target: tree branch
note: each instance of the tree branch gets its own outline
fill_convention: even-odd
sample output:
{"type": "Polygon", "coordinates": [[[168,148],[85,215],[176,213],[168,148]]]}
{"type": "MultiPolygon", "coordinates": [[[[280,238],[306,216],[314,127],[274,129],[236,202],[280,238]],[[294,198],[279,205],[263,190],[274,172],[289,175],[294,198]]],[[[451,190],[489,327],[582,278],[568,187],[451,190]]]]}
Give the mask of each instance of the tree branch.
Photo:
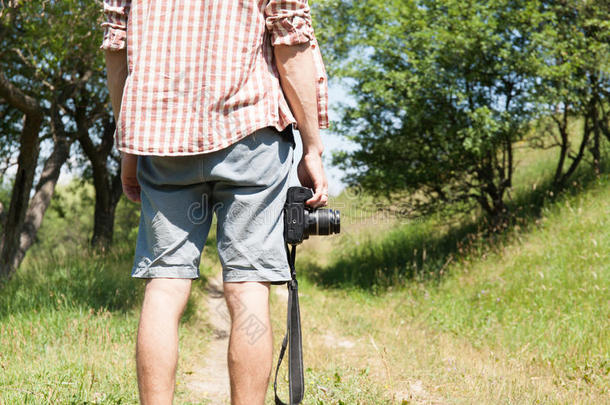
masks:
{"type": "Polygon", "coordinates": [[[36,99],[26,94],[11,82],[7,78],[2,70],[0,70],[0,95],[12,106],[18,109],[28,115],[36,116],[40,118],[42,117],[42,112],[36,99]]]}

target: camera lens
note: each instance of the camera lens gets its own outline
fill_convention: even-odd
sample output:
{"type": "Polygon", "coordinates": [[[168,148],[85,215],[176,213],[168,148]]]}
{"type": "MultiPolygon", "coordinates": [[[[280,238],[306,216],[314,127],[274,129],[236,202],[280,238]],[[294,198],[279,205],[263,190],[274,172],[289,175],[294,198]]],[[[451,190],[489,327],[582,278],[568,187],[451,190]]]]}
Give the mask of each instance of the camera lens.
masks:
{"type": "Polygon", "coordinates": [[[319,209],[312,211],[305,211],[305,235],[330,235],[340,232],[340,214],[339,210],[325,209],[319,209]]]}

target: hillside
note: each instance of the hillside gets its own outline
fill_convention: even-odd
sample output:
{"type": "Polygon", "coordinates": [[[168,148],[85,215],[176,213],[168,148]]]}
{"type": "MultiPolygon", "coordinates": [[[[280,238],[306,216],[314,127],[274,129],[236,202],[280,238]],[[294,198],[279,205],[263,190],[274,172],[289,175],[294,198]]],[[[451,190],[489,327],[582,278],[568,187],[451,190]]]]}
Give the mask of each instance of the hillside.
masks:
{"type": "MultiPolygon", "coordinates": [[[[311,369],[309,391],[323,403],[358,403],[385,403],[393,398],[410,403],[605,403],[608,394],[610,365],[610,182],[607,177],[590,185],[582,193],[562,197],[542,208],[539,217],[495,242],[486,239],[472,240],[468,251],[447,252],[451,239],[461,233],[450,227],[435,237],[445,243],[431,243],[426,258],[411,253],[420,263],[406,262],[401,274],[394,257],[387,258],[392,251],[405,257],[415,249],[424,250],[423,240],[434,240],[434,232],[424,224],[398,226],[388,233],[363,237],[352,250],[333,249],[331,253],[339,256],[328,265],[315,268],[312,278],[322,284],[306,283],[303,288],[303,319],[308,325],[306,361],[311,369]],[[349,286],[354,278],[336,275],[344,265],[346,272],[355,272],[372,264],[376,269],[368,270],[368,285],[357,277],[355,286],[349,286]],[[376,282],[387,283],[386,274],[378,271],[385,264],[385,271],[393,271],[392,280],[404,280],[400,287],[374,288],[376,282]],[[442,276],[426,276],[425,271],[442,266],[442,276]],[[431,238],[420,237],[415,233],[423,233],[431,238]]],[[[301,267],[305,273],[316,249],[305,252],[301,267]]]]}
{"type": "MultiPolygon", "coordinates": [[[[306,375],[306,404],[554,403],[607,403],[610,381],[610,177],[607,173],[596,179],[580,174],[572,188],[556,196],[544,187],[549,167],[547,153],[523,148],[519,156],[520,165],[511,207],[517,215],[516,225],[496,236],[485,235],[477,212],[449,218],[436,216],[413,221],[376,211],[374,198],[348,190],[330,201],[330,207],[342,209],[342,234],[329,237],[313,237],[297,249],[297,264],[300,280],[306,375]]],[[[87,239],[82,233],[89,219],[90,200],[75,198],[79,191],[68,187],[43,225],[44,239],[32,250],[15,278],[4,289],[0,298],[0,403],[52,404],[59,403],[137,403],[134,357],[135,334],[143,284],[130,279],[136,206],[121,203],[117,246],[105,257],[82,248],[87,239]],[[57,204],[70,204],[63,212],[57,204]]],[[[204,252],[201,281],[196,283],[180,330],[181,346],[176,403],[218,403],[218,398],[196,383],[200,370],[221,372],[222,364],[209,364],[209,359],[223,358],[213,341],[214,317],[210,315],[207,281],[219,272],[213,233],[204,252]]],[[[272,287],[272,311],[276,351],[285,328],[285,287],[272,287]]]]}

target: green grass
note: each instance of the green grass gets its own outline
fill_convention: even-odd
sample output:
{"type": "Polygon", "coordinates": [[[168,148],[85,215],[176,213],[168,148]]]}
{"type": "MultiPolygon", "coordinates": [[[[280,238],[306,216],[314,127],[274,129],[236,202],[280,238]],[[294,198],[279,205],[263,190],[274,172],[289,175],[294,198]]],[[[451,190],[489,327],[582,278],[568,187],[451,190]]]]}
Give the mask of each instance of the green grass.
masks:
{"type": "MultiPolygon", "coordinates": [[[[410,353],[412,360],[394,361],[404,367],[419,366],[411,374],[428,373],[427,379],[457,385],[447,392],[440,388],[441,402],[482,403],[513,403],[591,403],[610,394],[610,196],[610,178],[607,167],[601,177],[594,177],[585,163],[574,177],[569,188],[559,191],[552,187],[549,176],[554,170],[554,152],[524,148],[518,151],[519,167],[508,203],[512,216],[510,226],[501,233],[489,233],[478,211],[450,221],[439,215],[408,223],[390,218],[366,225],[351,214],[342,236],[325,239],[328,246],[318,240],[307,241],[301,250],[297,267],[310,283],[302,283],[304,294],[331,297],[328,307],[318,302],[303,310],[314,318],[323,317],[345,336],[357,339],[374,336],[398,359],[410,353]],[[474,376],[469,368],[460,383],[441,363],[439,343],[426,344],[427,335],[436,336],[448,346],[467,347],[467,354],[485,364],[490,353],[499,362],[519,364],[516,369],[508,367],[496,372],[504,376],[491,385],[494,375],[474,376]],[[418,326],[408,341],[390,335],[404,323],[418,326]],[[478,386],[479,394],[472,394],[472,386],[478,386]],[[332,308],[332,315],[323,314],[326,308],[332,308]]],[[[448,356],[461,365],[478,366],[462,355],[449,352],[448,356]]],[[[347,202],[358,205],[357,198],[347,202]]],[[[376,384],[384,384],[382,376],[376,384]]]]}
{"type": "Polygon", "coordinates": [[[535,403],[564,404],[605,402],[610,392],[610,179],[607,174],[581,188],[545,198],[541,206],[524,216],[517,226],[493,239],[484,234],[469,234],[462,247],[451,244],[463,230],[440,226],[435,218],[411,225],[396,225],[384,234],[353,235],[349,246],[335,237],[327,248],[335,258],[322,265],[314,259],[325,245],[314,239],[304,244],[297,256],[302,298],[306,363],[321,374],[312,373],[307,404],[314,404],[321,387],[336,373],[340,378],[334,389],[334,397],[320,403],[386,403],[405,399],[413,403],[465,403],[508,404],[535,403]],[[352,350],[329,346],[322,336],[328,334],[354,342],[352,350]],[[353,385],[341,381],[361,381],[360,386],[376,387],[382,391],[355,392],[353,385]],[[429,255],[426,260],[412,253],[414,248],[422,249],[424,242],[429,255]],[[414,389],[421,380],[424,388],[419,397],[414,389]],[[445,265],[447,256],[453,259],[445,265]],[[364,376],[360,371],[370,369],[364,376]]]}
{"type": "Polygon", "coordinates": [[[511,244],[490,249],[475,260],[464,259],[450,269],[449,274],[438,287],[408,288],[409,304],[396,309],[401,313],[423,317],[428,324],[464,337],[475,345],[482,344],[502,347],[514,352],[532,350],[533,359],[564,371],[565,375],[583,379],[600,387],[609,383],[610,363],[610,253],[610,179],[601,179],[589,192],[568,198],[543,209],[541,223],[528,234],[518,236],[511,244]]]}
{"type": "MultiPolygon", "coordinates": [[[[126,244],[102,256],[85,248],[69,255],[44,251],[37,248],[3,290],[0,296],[0,390],[0,404],[87,404],[91,403],[118,404],[137,404],[138,400],[134,358],[136,330],[144,285],[143,281],[131,278],[130,273],[133,257],[133,247],[126,244]]],[[[208,338],[208,332],[201,330],[195,302],[200,299],[210,267],[202,266],[202,280],[197,282],[182,319],[181,337],[186,355],[193,343],[208,338]]],[[[180,388],[177,392],[180,399],[180,388]]]]}
{"type": "MultiPolygon", "coordinates": [[[[437,215],[410,222],[378,211],[374,199],[354,190],[332,199],[330,207],[342,209],[342,235],[307,240],[298,250],[297,261],[300,282],[306,374],[306,404],[471,403],[493,404],[550,403],[604,403],[610,392],[610,177],[607,173],[596,179],[584,167],[570,188],[559,193],[548,185],[554,154],[525,148],[517,152],[520,163],[509,205],[514,218],[506,231],[489,235],[478,212],[450,218],[437,215]]],[[[137,403],[134,352],[136,327],[144,284],[130,277],[137,220],[133,204],[122,203],[118,211],[116,247],[103,256],[89,251],[86,247],[91,213],[89,193],[72,186],[54,202],[36,244],[13,279],[0,292],[0,404],[137,403]]],[[[188,360],[205,355],[205,344],[211,338],[201,306],[206,278],[218,270],[213,231],[206,245],[202,268],[203,281],[196,284],[180,329],[181,347],[176,404],[192,398],[180,379],[194,364],[188,360]]],[[[285,327],[285,303],[272,294],[272,309],[276,351],[285,327]]],[[[281,380],[284,399],[286,381],[281,380]]]]}
{"type": "Polygon", "coordinates": [[[131,258],[127,251],[108,257],[98,257],[86,254],[74,254],[68,257],[38,253],[37,257],[29,258],[0,295],[0,344],[2,351],[0,358],[3,370],[0,374],[0,402],[8,404],[77,403],[137,403],[137,390],[133,360],[134,331],[137,325],[136,308],[142,298],[142,288],[124,270],[130,268],[131,258]]]}

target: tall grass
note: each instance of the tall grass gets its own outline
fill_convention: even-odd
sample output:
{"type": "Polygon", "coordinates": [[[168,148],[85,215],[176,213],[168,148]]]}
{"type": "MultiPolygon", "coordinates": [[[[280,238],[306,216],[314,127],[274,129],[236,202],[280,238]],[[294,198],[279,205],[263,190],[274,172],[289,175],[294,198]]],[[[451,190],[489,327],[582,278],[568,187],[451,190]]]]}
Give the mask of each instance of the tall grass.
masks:
{"type": "Polygon", "coordinates": [[[560,203],[544,208],[538,226],[529,233],[516,236],[512,242],[499,249],[489,251],[479,258],[464,258],[453,266],[450,273],[438,287],[421,289],[409,287],[407,294],[411,296],[410,305],[397,306],[396,311],[425,318],[426,322],[443,330],[466,337],[475,344],[499,346],[512,352],[531,353],[532,361],[540,362],[562,371],[564,375],[586,380],[600,388],[609,383],[610,365],[610,257],[610,177],[601,178],[587,193],[563,199],[560,203]]]}
{"type": "MultiPolygon", "coordinates": [[[[101,254],[89,248],[92,209],[89,186],[73,183],[59,191],[41,229],[39,242],[31,249],[15,276],[0,290],[0,404],[134,404],[138,403],[134,353],[139,310],[143,296],[144,281],[131,278],[138,221],[138,206],[126,201],[120,203],[117,212],[115,244],[108,252],[101,254]]],[[[181,339],[190,339],[192,326],[197,309],[194,303],[206,280],[205,275],[210,273],[209,264],[202,267],[202,279],[195,284],[195,293],[188,302],[181,326],[181,339]]],[[[214,238],[213,232],[206,249],[213,249],[214,238]]],[[[207,337],[205,333],[198,333],[197,340],[207,337]]],[[[183,390],[178,390],[179,399],[183,390]]]]}
{"type": "MultiPolygon", "coordinates": [[[[489,233],[477,213],[461,217],[459,222],[448,225],[441,215],[406,224],[394,223],[373,233],[344,237],[350,243],[338,242],[326,264],[320,264],[313,254],[304,254],[297,268],[314,284],[334,289],[355,308],[366,295],[369,303],[356,314],[341,314],[348,326],[342,330],[355,337],[376,327],[369,318],[375,308],[384,308],[388,315],[377,315],[379,323],[408,320],[469,342],[473,347],[505,353],[516,361],[555,372],[551,389],[590,389],[594,398],[608,394],[610,385],[610,206],[610,177],[607,171],[599,177],[594,176],[585,164],[568,189],[554,190],[549,177],[554,163],[549,153],[525,149],[520,152],[526,175],[519,175],[508,205],[513,216],[510,224],[503,232],[489,233]]],[[[398,340],[395,354],[410,350],[398,340]]]]}
{"type": "Polygon", "coordinates": [[[137,389],[135,385],[135,370],[132,363],[133,348],[137,317],[134,310],[142,296],[142,286],[130,278],[131,257],[127,251],[118,251],[105,258],[88,251],[67,256],[50,253],[30,257],[14,277],[4,288],[0,297],[0,339],[2,371],[0,375],[0,402],[8,404],[75,403],[137,403],[137,389]]]}

